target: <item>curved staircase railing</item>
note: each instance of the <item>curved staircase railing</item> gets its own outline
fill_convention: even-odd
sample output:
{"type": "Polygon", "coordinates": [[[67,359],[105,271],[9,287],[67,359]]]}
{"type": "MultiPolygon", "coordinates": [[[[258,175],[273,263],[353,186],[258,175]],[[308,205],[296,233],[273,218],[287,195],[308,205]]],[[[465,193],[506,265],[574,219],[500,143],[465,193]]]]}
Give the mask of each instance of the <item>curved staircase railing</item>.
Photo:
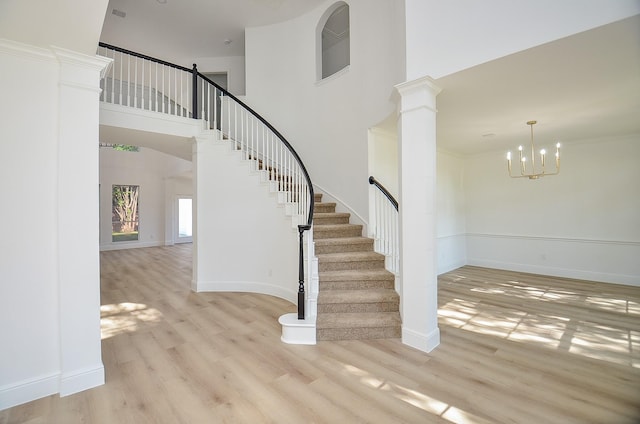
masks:
{"type": "Polygon", "coordinates": [[[398,219],[398,202],[384,186],[371,175],[368,180],[369,184],[373,186],[373,206],[370,213],[370,219],[372,224],[370,230],[372,238],[374,238],[374,250],[379,253],[384,254],[386,258],[386,268],[391,272],[398,275],[399,269],[399,242],[398,219]]]}
{"type": "Polygon", "coordinates": [[[304,164],[292,145],[267,121],[251,108],[228,91],[199,72],[195,63],[191,69],[104,43],[99,43],[98,54],[113,59],[113,63],[101,84],[102,91],[100,101],[175,116],[202,120],[205,130],[219,130],[223,137],[233,143],[236,150],[241,151],[245,159],[255,160],[256,168],[265,172],[269,180],[285,198],[285,202],[295,208],[294,214],[298,217],[299,248],[298,319],[305,319],[304,242],[304,233],[313,227],[314,193],[312,182],[304,164]]]}

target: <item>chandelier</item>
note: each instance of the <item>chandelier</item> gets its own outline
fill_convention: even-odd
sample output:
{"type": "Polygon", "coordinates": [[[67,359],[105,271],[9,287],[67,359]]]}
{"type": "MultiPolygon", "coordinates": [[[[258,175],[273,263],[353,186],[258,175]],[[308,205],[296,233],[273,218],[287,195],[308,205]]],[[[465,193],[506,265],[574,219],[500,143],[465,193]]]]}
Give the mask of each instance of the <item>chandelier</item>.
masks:
{"type": "Polygon", "coordinates": [[[559,153],[560,143],[556,143],[555,162],[555,169],[551,170],[554,172],[547,172],[546,165],[546,157],[547,153],[545,149],[539,150],[540,166],[536,166],[536,158],[533,134],[533,126],[538,122],[534,120],[525,123],[531,127],[531,165],[529,170],[527,167],[527,157],[523,155],[523,147],[521,144],[518,148],[519,151],[520,173],[515,175],[512,172],[512,167],[511,150],[507,154],[508,168],[509,176],[512,178],[522,178],[526,177],[530,179],[538,179],[545,176],[558,174],[560,169],[560,158],[559,153]]]}

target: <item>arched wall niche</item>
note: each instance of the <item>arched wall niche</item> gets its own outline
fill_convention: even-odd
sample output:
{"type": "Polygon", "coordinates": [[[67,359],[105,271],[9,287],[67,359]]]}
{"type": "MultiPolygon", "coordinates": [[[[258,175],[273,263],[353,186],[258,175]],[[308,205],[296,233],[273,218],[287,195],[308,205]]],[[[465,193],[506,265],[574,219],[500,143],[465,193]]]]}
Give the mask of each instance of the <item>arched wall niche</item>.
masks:
{"type": "Polygon", "coordinates": [[[321,17],[316,28],[316,71],[318,81],[322,80],[344,69],[350,65],[350,30],[349,5],[343,1],[338,1],[330,6],[321,17]]]}

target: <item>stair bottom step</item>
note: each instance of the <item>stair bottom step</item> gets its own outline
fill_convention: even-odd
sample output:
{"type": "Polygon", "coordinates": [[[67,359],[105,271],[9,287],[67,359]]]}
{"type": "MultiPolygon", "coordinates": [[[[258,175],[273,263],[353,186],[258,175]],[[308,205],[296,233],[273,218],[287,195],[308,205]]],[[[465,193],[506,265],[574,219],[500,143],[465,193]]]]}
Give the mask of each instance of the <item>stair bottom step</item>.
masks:
{"type": "Polygon", "coordinates": [[[401,336],[401,324],[400,313],[396,312],[362,313],[329,313],[318,315],[316,334],[317,340],[337,340],[362,339],[397,338],[401,336]]]}
{"type": "Polygon", "coordinates": [[[401,338],[401,329],[398,325],[397,327],[370,327],[348,328],[330,328],[322,329],[318,328],[316,331],[316,340],[321,341],[344,340],[384,339],[391,338],[401,338]]]}

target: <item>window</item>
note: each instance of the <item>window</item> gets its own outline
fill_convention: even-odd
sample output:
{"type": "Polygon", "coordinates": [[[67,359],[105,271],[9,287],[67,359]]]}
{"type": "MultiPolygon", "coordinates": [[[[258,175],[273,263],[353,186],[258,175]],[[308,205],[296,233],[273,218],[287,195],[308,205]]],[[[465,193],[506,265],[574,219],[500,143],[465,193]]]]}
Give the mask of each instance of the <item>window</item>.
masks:
{"type": "Polygon", "coordinates": [[[138,240],[139,215],[138,208],[139,186],[135,185],[112,185],[112,241],[114,242],[138,240]]]}
{"type": "Polygon", "coordinates": [[[328,9],[319,22],[319,49],[318,60],[319,64],[318,69],[319,79],[324,79],[347,67],[350,63],[350,39],[349,6],[343,2],[337,2],[328,9]]]}

